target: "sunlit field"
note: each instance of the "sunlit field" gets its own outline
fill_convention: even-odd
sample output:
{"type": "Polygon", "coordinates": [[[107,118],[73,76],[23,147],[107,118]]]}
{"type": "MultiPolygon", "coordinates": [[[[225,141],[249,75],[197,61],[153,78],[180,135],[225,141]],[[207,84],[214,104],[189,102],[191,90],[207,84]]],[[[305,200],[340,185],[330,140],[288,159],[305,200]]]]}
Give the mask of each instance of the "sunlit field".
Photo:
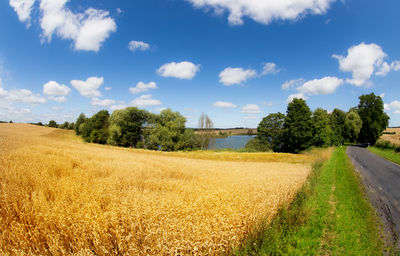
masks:
{"type": "Polygon", "coordinates": [[[0,124],[0,255],[15,254],[37,255],[41,254],[64,255],[68,254],[89,255],[199,255],[228,254],[267,218],[272,216],[281,204],[290,201],[309,175],[314,157],[310,155],[277,154],[269,153],[186,152],[167,153],[121,148],[84,143],[70,131],[23,124],[0,124]]]}
{"type": "Polygon", "coordinates": [[[390,142],[393,144],[400,146],[400,128],[387,128],[385,132],[395,132],[395,134],[383,134],[381,137],[381,138],[390,142]]]}

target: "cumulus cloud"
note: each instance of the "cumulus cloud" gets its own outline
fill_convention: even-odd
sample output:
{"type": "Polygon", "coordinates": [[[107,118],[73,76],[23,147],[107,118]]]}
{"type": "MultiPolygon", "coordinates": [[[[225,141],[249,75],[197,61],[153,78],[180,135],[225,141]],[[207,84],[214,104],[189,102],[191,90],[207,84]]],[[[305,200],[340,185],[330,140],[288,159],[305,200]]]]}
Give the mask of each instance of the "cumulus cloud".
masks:
{"type": "Polygon", "coordinates": [[[220,101],[218,101],[213,104],[214,107],[225,108],[235,108],[238,106],[230,102],[220,101]]]}
{"type": "Polygon", "coordinates": [[[32,8],[35,2],[35,0],[10,0],[9,2],[10,6],[14,9],[18,16],[18,19],[22,22],[27,22],[28,28],[30,24],[30,23],[32,8]]]}
{"type": "Polygon", "coordinates": [[[54,33],[62,39],[69,39],[73,40],[75,50],[95,51],[95,52],[99,51],[102,43],[109,37],[110,33],[115,32],[117,27],[115,21],[109,16],[109,12],[107,11],[90,8],[82,13],[75,13],[68,8],[65,4],[70,0],[41,0],[40,4],[40,8],[42,15],[40,23],[43,32],[42,36],[50,42],[54,33]]]}
{"type": "Polygon", "coordinates": [[[400,70],[400,62],[396,61],[389,65],[388,63],[384,61],[387,55],[382,49],[379,45],[373,44],[369,44],[361,43],[361,44],[353,46],[349,48],[347,56],[336,55],[332,55],[333,58],[338,59],[339,63],[339,67],[341,71],[346,72],[352,72],[352,79],[347,79],[346,81],[351,84],[357,86],[361,86],[367,83],[370,78],[374,74],[378,76],[385,76],[392,70],[396,71],[400,70]]]}
{"type": "Polygon", "coordinates": [[[396,101],[393,101],[387,104],[384,104],[384,110],[387,111],[393,110],[396,113],[400,113],[400,101],[394,100],[396,101]]]}
{"type": "Polygon", "coordinates": [[[141,51],[145,51],[149,49],[150,47],[150,45],[149,44],[142,41],[135,41],[133,40],[129,42],[128,46],[129,50],[133,52],[138,50],[141,51]]]}
{"type": "Polygon", "coordinates": [[[104,78],[102,77],[91,77],[86,80],[87,81],[77,80],[73,80],[72,79],[71,84],[82,96],[89,97],[100,97],[102,96],[99,90],[98,89],[104,82],[104,78]]]}
{"type": "Polygon", "coordinates": [[[310,96],[315,95],[324,95],[333,93],[340,86],[345,82],[341,79],[337,78],[328,76],[321,79],[316,79],[305,82],[303,85],[297,87],[296,90],[299,92],[288,96],[287,102],[291,102],[294,98],[298,98],[307,99],[309,95],[310,96]]]}
{"type": "Polygon", "coordinates": [[[161,105],[162,103],[162,102],[153,98],[152,95],[148,94],[149,95],[143,95],[136,99],[132,100],[131,105],[139,107],[145,107],[161,105]]]}
{"type": "Polygon", "coordinates": [[[42,104],[46,103],[46,99],[44,98],[39,94],[35,94],[30,91],[31,90],[24,89],[14,90],[8,91],[2,88],[0,88],[0,97],[4,99],[5,101],[16,102],[21,102],[27,104],[35,105],[38,104],[42,104]]]}
{"type": "Polygon", "coordinates": [[[251,114],[257,114],[261,113],[261,111],[258,105],[254,104],[248,104],[244,106],[241,111],[242,113],[251,114]]]}
{"type": "Polygon", "coordinates": [[[263,67],[263,71],[262,71],[261,75],[276,74],[280,72],[281,70],[276,67],[278,66],[274,63],[270,63],[272,62],[268,63],[265,63],[263,67]]]}
{"type": "Polygon", "coordinates": [[[245,70],[242,68],[235,68],[229,67],[225,69],[219,74],[220,81],[223,85],[228,86],[234,85],[236,84],[240,84],[253,77],[257,75],[257,71],[250,69],[245,70]]]}
{"type": "Polygon", "coordinates": [[[229,12],[228,20],[231,25],[239,25],[243,24],[243,17],[245,16],[249,17],[257,22],[264,24],[268,24],[275,20],[296,20],[308,14],[324,14],[329,8],[331,3],[336,1],[334,0],[287,0],[283,1],[275,0],[186,0],[192,3],[195,8],[214,8],[216,13],[223,13],[225,10],[229,12]]]}
{"type": "Polygon", "coordinates": [[[125,104],[119,104],[115,105],[111,105],[109,108],[114,111],[116,110],[123,109],[127,107],[125,104]]]}
{"type": "Polygon", "coordinates": [[[143,82],[139,82],[135,87],[130,87],[129,89],[130,93],[135,94],[143,92],[146,92],[150,90],[151,89],[156,89],[157,87],[156,83],[155,82],[151,82],[147,83],[147,84],[143,82]]]}
{"type": "Polygon", "coordinates": [[[50,81],[43,85],[43,93],[49,97],[49,99],[53,100],[57,102],[64,102],[68,99],[64,96],[67,96],[71,91],[71,89],[67,86],[65,85],[61,85],[54,81],[50,81]]]}
{"type": "Polygon", "coordinates": [[[196,65],[190,62],[185,61],[177,63],[175,62],[168,63],[161,66],[157,71],[158,74],[163,77],[172,77],[180,79],[187,79],[189,80],[193,78],[199,70],[200,69],[200,65],[196,65]]]}
{"type": "Polygon", "coordinates": [[[302,85],[303,83],[304,85],[305,80],[302,78],[298,79],[296,79],[287,81],[281,86],[283,90],[288,90],[302,85]]]}
{"type": "Polygon", "coordinates": [[[95,97],[91,99],[91,105],[96,106],[106,107],[110,107],[110,106],[115,104],[116,102],[115,100],[109,99],[100,99],[96,97],[95,97]]]}

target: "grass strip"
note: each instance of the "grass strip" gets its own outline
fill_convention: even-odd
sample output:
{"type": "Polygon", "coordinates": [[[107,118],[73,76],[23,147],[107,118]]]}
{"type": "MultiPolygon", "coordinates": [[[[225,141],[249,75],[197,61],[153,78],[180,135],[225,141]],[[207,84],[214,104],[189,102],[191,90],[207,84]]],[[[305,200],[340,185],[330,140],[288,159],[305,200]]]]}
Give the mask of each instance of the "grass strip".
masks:
{"type": "Polygon", "coordinates": [[[324,163],[317,163],[314,167],[313,171],[308,180],[304,185],[293,202],[289,207],[282,207],[270,224],[248,239],[235,255],[381,255],[383,251],[383,243],[378,218],[366,197],[361,183],[350,162],[345,152],[345,147],[336,148],[329,160],[324,163]]]}
{"type": "Polygon", "coordinates": [[[395,163],[400,164],[400,153],[396,152],[394,149],[384,148],[372,147],[368,147],[368,150],[386,159],[395,163]]]}

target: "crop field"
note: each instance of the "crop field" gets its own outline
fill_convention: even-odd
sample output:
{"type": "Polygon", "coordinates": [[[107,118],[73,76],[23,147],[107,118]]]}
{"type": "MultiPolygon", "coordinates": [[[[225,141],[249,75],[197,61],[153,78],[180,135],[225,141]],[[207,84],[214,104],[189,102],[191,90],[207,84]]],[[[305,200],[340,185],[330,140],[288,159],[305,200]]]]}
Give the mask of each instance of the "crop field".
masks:
{"type": "Polygon", "coordinates": [[[381,138],[390,142],[393,144],[400,146],[400,128],[388,128],[384,131],[386,132],[390,132],[391,133],[395,132],[395,134],[383,134],[381,137],[381,138]]]}
{"type": "Polygon", "coordinates": [[[23,124],[0,124],[0,255],[175,255],[205,255],[228,254],[265,220],[271,218],[281,204],[290,201],[309,175],[315,156],[265,153],[243,154],[239,153],[189,152],[166,153],[122,148],[84,143],[70,131],[23,124]]]}

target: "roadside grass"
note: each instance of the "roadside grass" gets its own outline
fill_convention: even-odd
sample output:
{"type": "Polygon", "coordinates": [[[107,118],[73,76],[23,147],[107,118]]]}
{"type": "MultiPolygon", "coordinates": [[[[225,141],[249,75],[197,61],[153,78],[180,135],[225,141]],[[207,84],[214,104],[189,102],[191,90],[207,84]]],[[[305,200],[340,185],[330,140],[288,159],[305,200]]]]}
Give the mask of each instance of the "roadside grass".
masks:
{"type": "Polygon", "coordinates": [[[269,225],[265,225],[259,232],[250,236],[236,255],[382,255],[384,248],[380,228],[379,220],[364,193],[361,182],[345,152],[345,147],[336,148],[329,161],[316,163],[308,180],[304,185],[291,205],[281,208],[269,225]]]}
{"type": "Polygon", "coordinates": [[[368,150],[386,159],[395,163],[400,164],[400,153],[396,152],[394,149],[384,148],[372,147],[368,147],[368,150]]]}

